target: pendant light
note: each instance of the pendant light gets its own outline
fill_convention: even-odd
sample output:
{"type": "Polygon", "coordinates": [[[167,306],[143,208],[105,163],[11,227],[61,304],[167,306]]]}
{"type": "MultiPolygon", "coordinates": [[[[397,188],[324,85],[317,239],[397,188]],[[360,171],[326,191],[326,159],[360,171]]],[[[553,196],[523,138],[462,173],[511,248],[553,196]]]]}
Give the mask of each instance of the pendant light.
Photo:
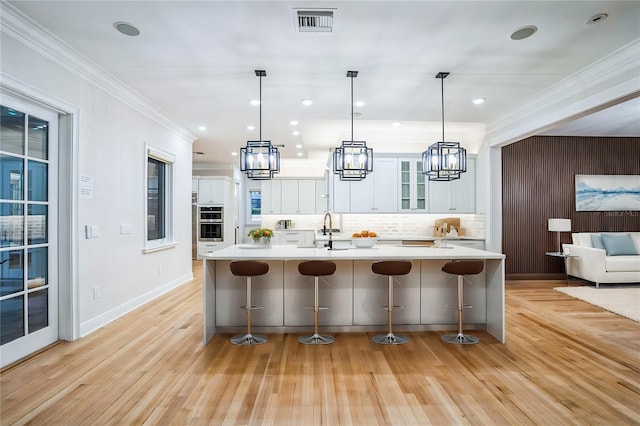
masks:
{"type": "Polygon", "coordinates": [[[263,141],[261,132],[262,90],[262,77],[266,77],[266,70],[255,70],[255,74],[260,78],[260,93],[259,106],[260,110],[259,121],[259,141],[248,141],[246,147],[240,149],[240,167],[242,172],[246,174],[249,179],[258,180],[268,180],[273,178],[274,174],[280,172],[280,154],[277,147],[273,146],[270,141],[263,141]]]}
{"type": "Polygon", "coordinates": [[[363,180],[367,174],[373,172],[373,150],[367,147],[365,141],[353,141],[353,78],[357,77],[359,71],[348,71],[347,75],[351,80],[351,140],[342,142],[341,147],[335,148],[333,159],[334,173],[339,175],[341,180],[352,181],[350,180],[358,181],[363,180]]]}
{"type": "Polygon", "coordinates": [[[435,77],[441,80],[441,96],[442,118],[442,141],[432,144],[427,150],[422,153],[423,173],[428,176],[430,181],[450,181],[460,178],[461,173],[466,172],[466,150],[460,146],[459,142],[445,142],[444,129],[444,79],[450,74],[447,72],[439,72],[435,77]]]}

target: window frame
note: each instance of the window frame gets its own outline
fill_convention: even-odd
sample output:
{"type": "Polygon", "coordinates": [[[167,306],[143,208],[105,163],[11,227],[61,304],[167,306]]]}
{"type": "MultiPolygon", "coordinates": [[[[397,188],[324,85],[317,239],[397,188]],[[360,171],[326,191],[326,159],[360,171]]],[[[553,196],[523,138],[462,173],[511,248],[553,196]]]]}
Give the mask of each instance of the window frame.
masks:
{"type": "Polygon", "coordinates": [[[174,221],[173,203],[174,193],[174,166],[176,158],[173,154],[147,144],[145,145],[144,188],[144,246],[143,253],[149,253],[174,247],[178,244],[173,239],[174,221]],[[149,204],[149,159],[157,160],[164,164],[164,204],[163,208],[164,216],[164,237],[159,239],[149,240],[148,235],[149,230],[148,226],[149,204]]]}

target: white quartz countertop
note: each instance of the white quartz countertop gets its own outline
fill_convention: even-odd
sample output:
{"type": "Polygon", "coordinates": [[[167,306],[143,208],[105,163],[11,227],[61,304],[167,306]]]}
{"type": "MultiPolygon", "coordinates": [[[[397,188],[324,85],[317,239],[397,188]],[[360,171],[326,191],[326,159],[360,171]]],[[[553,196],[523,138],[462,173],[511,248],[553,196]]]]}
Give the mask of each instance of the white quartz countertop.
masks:
{"type": "Polygon", "coordinates": [[[454,246],[445,248],[439,248],[419,246],[378,245],[371,248],[358,248],[331,250],[324,248],[303,248],[290,245],[271,245],[270,247],[258,248],[250,244],[239,244],[205,254],[202,258],[213,260],[340,260],[371,260],[400,259],[404,260],[417,259],[505,259],[503,254],[465,247],[454,246]]]}

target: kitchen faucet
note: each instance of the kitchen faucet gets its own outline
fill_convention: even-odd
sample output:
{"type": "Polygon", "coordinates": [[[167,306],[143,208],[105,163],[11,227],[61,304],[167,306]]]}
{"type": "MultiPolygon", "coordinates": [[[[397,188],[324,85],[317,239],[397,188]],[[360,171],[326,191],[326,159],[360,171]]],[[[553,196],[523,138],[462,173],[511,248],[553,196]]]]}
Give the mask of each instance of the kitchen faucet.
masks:
{"type": "Polygon", "coordinates": [[[323,223],[323,235],[326,235],[326,222],[327,216],[329,219],[329,238],[328,245],[324,245],[330,250],[332,250],[332,219],[331,215],[328,211],[324,216],[323,223]]]}

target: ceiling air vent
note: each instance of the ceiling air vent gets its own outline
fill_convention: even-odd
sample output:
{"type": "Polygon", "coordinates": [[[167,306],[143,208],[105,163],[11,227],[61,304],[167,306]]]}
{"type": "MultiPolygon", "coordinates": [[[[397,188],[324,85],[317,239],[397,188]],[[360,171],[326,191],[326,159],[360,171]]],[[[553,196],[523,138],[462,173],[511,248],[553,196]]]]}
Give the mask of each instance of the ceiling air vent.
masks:
{"type": "Polygon", "coordinates": [[[298,32],[333,32],[333,24],[334,10],[296,10],[296,14],[295,16],[297,20],[296,26],[298,32]]]}

